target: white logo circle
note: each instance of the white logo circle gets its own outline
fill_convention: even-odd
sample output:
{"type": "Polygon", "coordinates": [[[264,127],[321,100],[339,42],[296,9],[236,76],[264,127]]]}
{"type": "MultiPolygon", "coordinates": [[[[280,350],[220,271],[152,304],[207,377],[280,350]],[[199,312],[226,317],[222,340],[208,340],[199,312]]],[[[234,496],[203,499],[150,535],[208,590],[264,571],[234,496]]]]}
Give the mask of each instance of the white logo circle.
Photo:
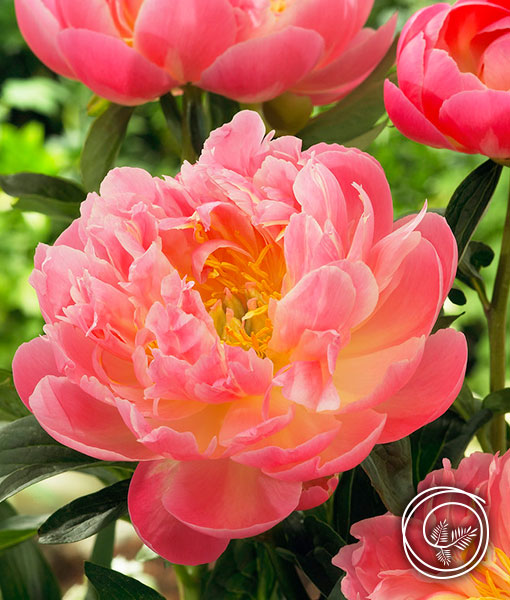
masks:
{"type": "Polygon", "coordinates": [[[448,579],[460,577],[474,569],[484,557],[489,543],[489,524],[484,508],[485,500],[474,494],[450,486],[437,486],[419,493],[407,506],[402,517],[402,525],[403,547],[408,560],[415,569],[425,576],[436,579],[448,579]],[[463,516],[459,523],[451,523],[452,517],[455,518],[455,511],[461,510],[463,516]],[[421,539],[417,539],[417,527],[421,523],[421,539]],[[414,525],[413,539],[410,541],[409,528],[414,525]],[[448,510],[448,517],[440,518],[441,510],[443,514],[448,510]],[[421,544],[423,552],[419,555],[417,546],[421,544]],[[417,518],[417,510],[419,515],[416,523],[412,520],[417,518]],[[472,551],[475,543],[477,548],[472,551]]]}

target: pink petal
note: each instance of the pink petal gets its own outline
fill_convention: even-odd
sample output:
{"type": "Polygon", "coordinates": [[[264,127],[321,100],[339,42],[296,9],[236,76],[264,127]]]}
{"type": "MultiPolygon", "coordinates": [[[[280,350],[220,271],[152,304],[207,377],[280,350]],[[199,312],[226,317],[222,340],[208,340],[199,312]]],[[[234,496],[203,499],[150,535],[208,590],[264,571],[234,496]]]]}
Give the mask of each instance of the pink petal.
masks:
{"type": "Polygon", "coordinates": [[[313,155],[330,170],[339,182],[345,199],[349,222],[356,221],[360,218],[364,210],[359,191],[352,184],[354,183],[362,187],[370,201],[374,214],[374,243],[382,237],[391,232],[393,225],[393,205],[390,188],[384,172],[377,160],[355,148],[346,148],[336,145],[320,143],[309,148],[305,155],[313,155]]]}
{"type": "Polygon", "coordinates": [[[129,488],[128,501],[129,511],[132,523],[137,533],[147,546],[170,562],[178,564],[193,565],[211,562],[217,559],[226,548],[230,539],[214,537],[195,531],[183,524],[167,512],[162,502],[162,498],[167,494],[172,482],[171,473],[176,464],[170,461],[154,461],[139,464],[135,471],[129,488]]]}
{"type": "Polygon", "coordinates": [[[272,476],[283,481],[304,481],[328,476],[354,468],[364,460],[378,441],[385,424],[386,416],[371,410],[365,410],[358,413],[344,414],[339,417],[342,426],[333,442],[319,455],[312,458],[307,461],[291,466],[286,465],[277,469],[266,469],[272,476]]]}
{"type": "MultiPolygon", "coordinates": [[[[443,103],[455,94],[470,90],[486,90],[485,85],[472,73],[462,73],[455,62],[445,50],[434,49],[427,53],[426,69],[422,83],[422,92],[423,112],[432,123],[440,123],[438,118],[443,103]]],[[[405,89],[401,86],[402,91],[409,97],[405,89]]],[[[404,58],[405,48],[402,55],[402,62],[404,58]]]]}
{"type": "Polygon", "coordinates": [[[454,147],[435,125],[428,120],[403,93],[401,90],[388,80],[386,79],[384,89],[384,97],[386,109],[391,120],[401,133],[407,137],[418,142],[437,148],[442,148],[455,149],[454,147]]]}
{"type": "Polygon", "coordinates": [[[510,34],[507,33],[493,41],[488,47],[483,56],[483,73],[482,78],[486,85],[493,89],[508,91],[510,87],[510,34]]]}
{"type": "Polygon", "coordinates": [[[427,43],[427,49],[435,44],[442,23],[452,7],[446,3],[438,3],[424,8],[416,12],[407,22],[404,26],[398,42],[397,53],[397,64],[400,60],[401,52],[408,43],[416,36],[423,34],[427,43]]]}
{"type": "Polygon", "coordinates": [[[303,486],[303,490],[297,510],[308,510],[326,502],[331,496],[335,490],[338,484],[338,477],[328,477],[320,479],[305,482],[303,486]]]}
{"type": "Polygon", "coordinates": [[[66,77],[78,78],[62,56],[58,48],[56,40],[61,27],[56,17],[45,4],[42,0],[15,0],[16,15],[21,32],[33,52],[52,70],[66,77]]]}
{"type": "Polygon", "coordinates": [[[197,531],[221,538],[227,537],[249,537],[265,531],[288,516],[297,506],[301,493],[301,482],[281,482],[263,474],[257,469],[238,464],[228,459],[221,459],[213,461],[196,461],[177,464],[168,477],[167,482],[168,486],[163,496],[163,504],[167,511],[179,520],[197,531]]]}
{"type": "Polygon", "coordinates": [[[386,443],[404,437],[440,416],[447,410],[455,399],[463,382],[467,358],[466,340],[462,334],[452,329],[444,329],[428,338],[422,359],[414,375],[403,388],[385,402],[374,408],[378,411],[388,415],[387,423],[379,443],[386,443]]]}
{"type": "Polygon", "coordinates": [[[343,97],[370,74],[379,63],[391,45],[395,29],[397,14],[377,30],[362,29],[349,45],[335,61],[319,69],[315,69],[298,83],[292,90],[298,93],[311,95],[313,104],[328,102],[317,102],[314,97],[314,93],[321,95],[327,92],[337,99],[343,97]],[[346,87],[351,82],[352,86],[346,87]]]}
{"type": "Polygon", "coordinates": [[[272,33],[266,36],[248,40],[231,47],[212,64],[202,75],[199,86],[210,91],[232,98],[241,102],[260,102],[274,98],[291,87],[314,67],[323,49],[323,39],[316,32],[291,26],[283,30],[272,33]]]}
{"type": "Polygon", "coordinates": [[[17,350],[14,356],[12,365],[14,384],[19,395],[24,404],[30,409],[29,399],[39,381],[47,375],[60,375],[55,359],[51,341],[45,336],[41,336],[21,345],[17,350]]]}
{"type": "Polygon", "coordinates": [[[64,30],[58,36],[58,46],[78,78],[95,93],[117,103],[129,105],[135,105],[155,99],[177,85],[164,71],[143,57],[121,40],[104,34],[82,29],[64,30]]]}
{"type": "Polygon", "coordinates": [[[467,152],[484,154],[488,157],[505,159],[510,157],[510,96],[508,92],[496,90],[462,92],[453,96],[444,103],[440,111],[439,120],[441,129],[463,146],[462,150],[467,152]]]}
{"type": "Polygon", "coordinates": [[[110,10],[107,3],[102,0],[89,0],[85,3],[74,0],[55,0],[55,14],[59,19],[63,29],[72,28],[79,28],[99,32],[116,37],[120,37],[118,31],[112,18],[110,10]]]}
{"type": "Polygon", "coordinates": [[[176,81],[183,83],[199,80],[202,72],[221,54],[227,50],[235,40],[236,28],[234,14],[231,4],[226,0],[174,0],[170,3],[166,0],[148,0],[143,3],[137,18],[134,35],[134,47],[152,62],[168,71],[176,81]]]}
{"type": "Polygon", "coordinates": [[[150,451],[138,442],[123,422],[116,408],[95,398],[65,378],[52,376],[47,376],[40,381],[30,397],[30,404],[32,411],[43,428],[60,443],[101,460],[147,460],[155,457],[154,453],[150,451]]]}
{"type": "Polygon", "coordinates": [[[277,305],[273,320],[274,330],[270,345],[272,349],[278,352],[286,351],[297,345],[301,336],[306,329],[314,331],[339,330],[349,318],[354,307],[355,299],[355,290],[349,275],[337,267],[331,266],[324,266],[304,276],[297,284],[277,305]]]}

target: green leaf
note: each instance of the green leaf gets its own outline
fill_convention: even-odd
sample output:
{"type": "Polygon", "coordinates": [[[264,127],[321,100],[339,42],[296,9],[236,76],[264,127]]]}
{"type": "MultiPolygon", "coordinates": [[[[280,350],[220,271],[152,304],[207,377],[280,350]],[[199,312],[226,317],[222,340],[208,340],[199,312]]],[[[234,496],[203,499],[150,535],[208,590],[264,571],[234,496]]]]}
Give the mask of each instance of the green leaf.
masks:
{"type": "Polygon", "coordinates": [[[21,401],[16,391],[14,386],[11,372],[0,368],[0,421],[13,421],[22,417],[30,414],[28,410],[21,401]]]}
{"type": "Polygon", "coordinates": [[[404,438],[398,441],[385,444],[376,445],[368,457],[362,462],[362,466],[369,477],[373,486],[377,491],[381,499],[390,512],[396,515],[402,515],[408,503],[414,496],[416,492],[413,482],[413,476],[411,446],[409,438],[404,438]]]}
{"type": "Polygon", "coordinates": [[[432,330],[432,334],[442,329],[448,328],[454,322],[466,313],[464,312],[453,315],[448,315],[440,314],[436,321],[432,330]]]}
{"type": "Polygon", "coordinates": [[[294,512],[278,526],[281,537],[276,539],[277,551],[284,550],[283,556],[292,555],[299,566],[324,596],[328,596],[340,577],[341,571],[331,563],[332,558],[336,555],[345,542],[339,534],[326,523],[314,517],[301,512],[294,512]]]}
{"type": "Polygon", "coordinates": [[[170,92],[160,97],[160,103],[168,128],[169,144],[173,152],[179,157],[181,153],[182,141],[182,115],[175,98],[170,92]]]}
{"type": "Polygon", "coordinates": [[[134,111],[134,107],[121,106],[116,104],[111,104],[104,113],[94,120],[90,128],[82,151],[80,167],[85,190],[98,192],[100,184],[110,169],[114,166],[119,150],[124,139],[129,121],[134,111]]]}
{"type": "Polygon", "coordinates": [[[85,562],[85,574],[96,589],[100,600],[164,600],[164,597],[153,589],[132,578],[110,569],[99,566],[89,562],[85,562]]]}
{"type": "Polygon", "coordinates": [[[5,193],[18,199],[14,206],[18,209],[24,211],[34,211],[69,220],[78,217],[80,204],[86,197],[84,190],[74,182],[63,178],[28,172],[21,172],[10,175],[0,175],[0,186],[5,193]]]}
{"type": "Polygon", "coordinates": [[[351,525],[363,519],[384,514],[387,510],[371,483],[368,474],[359,466],[351,470],[340,474],[340,480],[333,497],[333,525],[335,530],[348,544],[357,541],[350,534],[351,525]]]}
{"type": "Polygon", "coordinates": [[[52,438],[42,429],[33,416],[27,416],[0,427],[0,501],[9,497],[30,485],[44,479],[65,471],[95,464],[98,460],[75,451],[60,444],[52,438]]]}
{"type": "Polygon", "coordinates": [[[46,516],[36,516],[17,515],[0,520],[0,551],[20,543],[36,535],[38,528],[44,520],[46,516]]]}
{"type": "Polygon", "coordinates": [[[75,500],[53,513],[42,525],[39,530],[39,542],[44,544],[67,543],[79,541],[95,534],[107,525],[127,513],[127,496],[130,480],[127,479],[75,500]]]}
{"type": "Polygon", "coordinates": [[[485,295],[485,283],[480,273],[481,269],[490,265],[494,257],[494,251],[487,245],[482,242],[472,240],[468,244],[458,265],[457,278],[474,290],[481,289],[485,295]]]}
{"type": "Polygon", "coordinates": [[[495,414],[502,414],[510,412],[510,388],[505,388],[491,393],[485,397],[482,404],[483,408],[489,410],[495,414]]]}
{"type": "Polygon", "coordinates": [[[445,212],[445,217],[453,232],[457,241],[460,259],[461,258],[494,193],[502,171],[502,166],[489,159],[468,175],[455,190],[445,212]]]}
{"type": "Polygon", "coordinates": [[[331,592],[327,599],[328,600],[346,600],[345,596],[342,593],[341,589],[341,585],[343,577],[341,577],[331,592]]]}
{"type": "MultiPolygon", "coordinates": [[[[4,600],[60,600],[61,596],[55,577],[37,545],[33,540],[28,540],[17,545],[6,549],[0,552],[0,597],[4,600]]],[[[14,518],[16,512],[5,502],[0,504],[0,519],[14,518]]]]}
{"type": "Polygon", "coordinates": [[[388,124],[388,119],[386,119],[380,123],[379,123],[364,133],[350,140],[343,142],[343,145],[347,147],[353,147],[357,148],[361,150],[366,150],[370,145],[379,135],[385,129],[388,124]]]}
{"type": "Polygon", "coordinates": [[[451,408],[454,410],[467,422],[476,414],[479,412],[482,407],[481,401],[477,398],[475,398],[467,383],[464,381],[463,385],[451,408]]]}
{"type": "Polygon", "coordinates": [[[226,550],[220,557],[208,579],[203,594],[200,596],[201,600],[215,600],[220,598],[224,600],[257,600],[261,598],[270,598],[275,584],[275,575],[265,548],[263,545],[252,540],[232,540],[226,550]]]}
{"type": "Polygon", "coordinates": [[[448,295],[448,299],[454,304],[460,306],[462,306],[466,304],[467,300],[464,294],[460,289],[456,288],[452,288],[449,293],[448,295]]]}
{"type": "Polygon", "coordinates": [[[467,422],[454,411],[449,410],[436,420],[410,435],[413,454],[413,467],[415,484],[421,481],[431,471],[442,467],[442,458],[449,458],[455,469],[463,457],[469,443],[478,430],[490,420],[493,413],[489,410],[484,408],[471,417],[467,422]]]}
{"type": "Polygon", "coordinates": [[[378,120],[385,112],[383,93],[383,84],[389,70],[395,62],[397,40],[395,40],[383,59],[369,77],[351,93],[328,110],[323,112],[311,119],[307,125],[297,134],[302,140],[305,148],[320,142],[343,144],[366,134],[371,131],[378,120]]]}

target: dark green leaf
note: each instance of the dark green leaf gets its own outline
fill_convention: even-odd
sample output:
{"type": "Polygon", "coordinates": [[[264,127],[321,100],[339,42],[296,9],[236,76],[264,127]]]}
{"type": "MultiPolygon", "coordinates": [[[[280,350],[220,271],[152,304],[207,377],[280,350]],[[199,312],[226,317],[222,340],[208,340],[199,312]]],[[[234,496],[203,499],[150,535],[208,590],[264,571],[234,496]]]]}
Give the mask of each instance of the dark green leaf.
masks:
{"type": "Polygon", "coordinates": [[[182,141],[182,115],[175,97],[170,92],[160,97],[160,104],[167,123],[169,134],[169,144],[173,152],[179,157],[181,153],[182,141]]]}
{"type": "Polygon", "coordinates": [[[473,396],[473,394],[466,382],[464,382],[460,392],[453,404],[451,408],[454,410],[467,422],[476,414],[481,410],[481,401],[473,396]]]}
{"type": "Polygon", "coordinates": [[[478,412],[467,422],[455,412],[450,410],[436,420],[410,435],[413,454],[414,478],[416,484],[420,481],[431,471],[442,467],[442,458],[449,458],[456,469],[469,443],[480,427],[487,423],[492,416],[492,411],[483,409],[478,412]]]}
{"type": "Polygon", "coordinates": [[[126,133],[129,121],[135,108],[111,104],[105,112],[95,119],[90,128],[82,151],[80,167],[85,190],[98,192],[100,184],[108,172],[113,166],[126,133]]]}
{"type": "MultiPolygon", "coordinates": [[[[61,596],[56,580],[52,572],[34,540],[29,540],[0,552],[0,595],[3,600],[60,600],[61,596]]],[[[5,502],[0,504],[0,519],[7,519],[15,516],[15,511],[5,502]]]]}
{"type": "Polygon", "coordinates": [[[79,541],[95,534],[111,522],[127,513],[127,496],[130,480],[124,480],[91,494],[77,499],[53,513],[41,526],[39,532],[39,541],[44,544],[67,543],[79,541]]]}
{"type": "Polygon", "coordinates": [[[435,333],[441,329],[447,328],[460,317],[466,313],[463,312],[455,315],[448,315],[440,314],[435,323],[431,333],[435,333]]]}
{"type": "Polygon", "coordinates": [[[465,305],[467,301],[465,296],[464,294],[460,289],[456,288],[452,288],[449,293],[448,297],[451,302],[456,305],[461,306],[465,305]]]}
{"type": "Polygon", "coordinates": [[[306,513],[297,512],[292,514],[279,525],[276,532],[275,544],[277,545],[277,551],[284,550],[283,556],[294,556],[295,561],[324,596],[328,596],[340,577],[341,571],[330,562],[345,542],[328,524],[312,516],[306,516],[306,513]]]}
{"type": "Polygon", "coordinates": [[[4,192],[19,199],[14,206],[18,209],[24,211],[34,211],[69,220],[79,216],[80,203],[85,199],[86,195],[83,189],[73,182],[62,178],[27,172],[23,172],[10,175],[0,175],[0,186],[4,192]]]}
{"type": "Polygon", "coordinates": [[[345,596],[342,594],[341,587],[341,583],[343,578],[344,577],[340,578],[328,597],[327,600],[346,600],[345,596]]]}
{"type": "Polygon", "coordinates": [[[386,508],[377,494],[364,470],[360,466],[340,474],[340,480],[333,497],[333,525],[335,530],[347,544],[356,541],[350,534],[352,524],[364,519],[386,513],[386,508]]]}
{"type": "Polygon", "coordinates": [[[44,520],[45,516],[36,516],[17,515],[0,520],[0,551],[12,546],[16,545],[34,536],[37,532],[38,528],[44,520]]]}
{"type": "Polygon", "coordinates": [[[460,257],[462,256],[493,195],[502,171],[502,166],[489,159],[478,167],[467,176],[456,189],[445,211],[445,217],[456,238],[460,257]]]}
{"type": "Polygon", "coordinates": [[[12,421],[31,414],[21,401],[15,389],[12,378],[12,372],[0,368],[0,421],[12,421]]]}
{"type": "Polygon", "coordinates": [[[0,427],[0,500],[3,500],[32,484],[62,472],[97,463],[97,459],[81,454],[60,444],[52,438],[42,429],[33,416],[27,416],[0,427]]]}
{"type": "Polygon", "coordinates": [[[354,147],[362,150],[366,150],[370,145],[388,125],[388,121],[387,119],[379,123],[364,133],[352,139],[343,142],[343,145],[347,147],[354,147]]]}
{"type": "Polygon", "coordinates": [[[153,589],[132,578],[110,569],[99,566],[89,562],[85,562],[85,573],[97,591],[100,600],[164,600],[164,597],[153,589]]]}
{"type": "Polygon", "coordinates": [[[206,100],[208,104],[210,119],[210,130],[215,129],[232,120],[236,113],[238,113],[240,109],[239,103],[223,96],[211,93],[207,93],[206,100]]]}
{"type": "Polygon", "coordinates": [[[481,289],[485,292],[485,284],[480,272],[481,269],[490,265],[494,257],[494,251],[484,243],[472,240],[468,244],[458,265],[457,278],[473,289],[481,289]]]}
{"type": "Polygon", "coordinates": [[[365,134],[371,130],[385,111],[383,93],[383,83],[389,70],[395,62],[397,39],[395,41],[385,56],[370,76],[351,93],[328,110],[316,116],[297,134],[303,141],[304,147],[307,148],[314,144],[321,142],[342,144],[365,134]]]}
{"type": "Polygon", "coordinates": [[[484,398],[482,405],[484,409],[487,409],[496,414],[501,414],[505,413],[510,412],[510,388],[505,388],[491,393],[484,398]]]}
{"type": "Polygon", "coordinates": [[[396,515],[402,515],[408,503],[415,495],[415,489],[413,482],[411,445],[409,438],[404,438],[398,441],[385,444],[376,445],[368,457],[362,462],[362,466],[369,477],[373,486],[377,491],[381,499],[390,512],[396,515]]]}
{"type": "Polygon", "coordinates": [[[258,600],[258,598],[270,598],[275,585],[275,574],[264,545],[251,540],[233,540],[218,560],[207,581],[201,600],[215,600],[220,598],[224,600],[258,600]]]}

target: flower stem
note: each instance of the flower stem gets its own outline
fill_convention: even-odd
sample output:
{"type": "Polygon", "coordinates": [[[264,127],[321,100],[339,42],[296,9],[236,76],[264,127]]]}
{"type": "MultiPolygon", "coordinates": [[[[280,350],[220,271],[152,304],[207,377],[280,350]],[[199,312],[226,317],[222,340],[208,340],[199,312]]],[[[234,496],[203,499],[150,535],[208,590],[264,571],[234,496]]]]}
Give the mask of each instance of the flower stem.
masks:
{"type": "MultiPolygon", "coordinates": [[[[506,348],[507,314],[510,289],[510,188],[509,186],[507,213],[504,226],[499,260],[491,303],[487,314],[489,334],[490,358],[490,391],[493,392],[504,388],[506,380],[506,348]]],[[[507,448],[505,415],[494,415],[490,427],[490,435],[493,451],[505,452],[507,448]]]]}
{"type": "Polygon", "coordinates": [[[173,566],[176,576],[180,600],[200,600],[202,589],[202,580],[203,576],[207,571],[207,565],[190,566],[178,565],[174,564],[173,566]]]}
{"type": "MultiPolygon", "coordinates": [[[[93,563],[103,567],[109,568],[111,564],[114,549],[115,531],[116,522],[114,521],[108,525],[97,534],[92,553],[89,560],[93,563]]],[[[93,586],[89,582],[85,599],[86,600],[97,600],[98,596],[93,586]]]]}
{"type": "Polygon", "coordinates": [[[202,100],[202,90],[189,84],[183,87],[182,142],[182,152],[181,157],[182,161],[186,160],[193,164],[197,159],[201,151],[203,143],[207,137],[206,126],[206,120],[202,100]]]}

